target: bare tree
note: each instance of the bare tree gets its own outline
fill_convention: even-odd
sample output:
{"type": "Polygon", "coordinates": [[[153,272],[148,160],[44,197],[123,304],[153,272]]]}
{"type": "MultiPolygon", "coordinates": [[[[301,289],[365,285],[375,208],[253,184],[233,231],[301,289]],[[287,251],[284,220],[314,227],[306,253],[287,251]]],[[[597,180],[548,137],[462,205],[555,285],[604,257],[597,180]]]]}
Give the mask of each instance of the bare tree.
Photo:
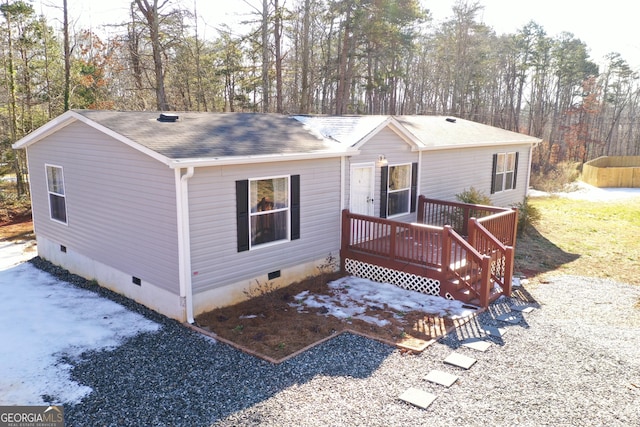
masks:
{"type": "Polygon", "coordinates": [[[151,5],[148,0],[135,0],[136,4],[146,20],[146,23],[149,31],[152,48],[155,76],[155,90],[158,110],[165,111],[170,109],[165,91],[164,74],[164,70],[162,56],[162,49],[160,41],[159,10],[169,3],[170,0],[165,0],[158,6],[158,0],[154,0],[151,5]]]}

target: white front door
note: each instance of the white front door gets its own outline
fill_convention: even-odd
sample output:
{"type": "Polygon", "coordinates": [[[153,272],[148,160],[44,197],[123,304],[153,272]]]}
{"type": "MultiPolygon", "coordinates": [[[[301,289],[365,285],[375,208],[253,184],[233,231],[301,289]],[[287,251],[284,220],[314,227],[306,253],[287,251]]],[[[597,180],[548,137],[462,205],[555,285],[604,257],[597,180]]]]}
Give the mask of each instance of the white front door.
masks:
{"type": "Polygon", "coordinates": [[[374,174],[375,168],[373,163],[355,164],[351,165],[350,182],[350,205],[349,210],[353,213],[372,216],[374,215],[374,174]]]}

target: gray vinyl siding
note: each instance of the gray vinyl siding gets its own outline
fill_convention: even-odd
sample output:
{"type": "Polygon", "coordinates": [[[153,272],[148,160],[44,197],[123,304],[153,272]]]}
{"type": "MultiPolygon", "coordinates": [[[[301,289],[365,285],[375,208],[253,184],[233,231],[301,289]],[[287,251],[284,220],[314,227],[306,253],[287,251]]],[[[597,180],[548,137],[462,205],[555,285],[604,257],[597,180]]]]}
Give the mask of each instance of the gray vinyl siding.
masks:
{"type": "MultiPolygon", "coordinates": [[[[378,161],[379,155],[384,155],[387,160],[389,166],[418,162],[419,155],[417,151],[412,151],[412,147],[391,129],[387,127],[383,129],[360,147],[360,155],[350,157],[347,163],[347,178],[349,177],[349,170],[351,164],[371,162],[375,163],[374,210],[374,216],[380,216],[380,202],[379,198],[381,190],[381,167],[378,161]]],[[[415,214],[393,217],[392,219],[400,221],[411,221],[415,220],[415,214]]],[[[350,185],[347,179],[345,193],[346,206],[349,206],[350,185]]]]}
{"type": "Polygon", "coordinates": [[[28,148],[28,156],[36,233],[90,258],[131,275],[175,293],[179,293],[176,204],[174,172],[166,166],[126,145],[77,121],[28,148]],[[46,184],[45,163],[63,167],[68,225],[50,221],[46,184]]]}
{"type": "Polygon", "coordinates": [[[493,205],[507,207],[522,201],[525,197],[529,171],[529,145],[511,145],[513,146],[486,147],[443,150],[423,151],[422,156],[420,191],[425,197],[451,201],[457,201],[455,195],[473,187],[490,197],[493,205]],[[493,154],[515,151],[519,153],[516,189],[491,194],[493,154]]]}
{"type": "Polygon", "coordinates": [[[270,272],[291,267],[326,257],[330,252],[337,258],[340,245],[340,158],[201,168],[197,168],[194,175],[189,181],[189,198],[193,288],[195,293],[266,275],[270,272]],[[241,180],[300,174],[300,239],[242,252],[237,252],[236,208],[235,181],[241,180]]]}

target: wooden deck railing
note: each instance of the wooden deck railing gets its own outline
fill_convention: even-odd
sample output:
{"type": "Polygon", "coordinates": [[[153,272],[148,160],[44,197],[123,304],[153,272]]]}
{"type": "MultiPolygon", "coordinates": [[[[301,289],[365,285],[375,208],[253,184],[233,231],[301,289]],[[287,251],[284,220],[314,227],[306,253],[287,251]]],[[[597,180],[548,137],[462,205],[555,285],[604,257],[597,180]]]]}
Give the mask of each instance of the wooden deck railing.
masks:
{"type": "Polygon", "coordinates": [[[342,214],[342,232],[341,253],[348,256],[341,256],[342,262],[347,257],[371,263],[371,257],[375,257],[375,262],[379,265],[398,270],[419,274],[423,273],[425,268],[440,268],[441,262],[442,228],[419,224],[404,223],[391,220],[352,213],[345,209],[342,214]]]}
{"type": "MultiPolygon", "coordinates": [[[[475,217],[470,218],[470,220],[476,220],[478,224],[481,224],[486,230],[503,244],[509,246],[515,246],[516,238],[518,216],[518,212],[516,208],[508,209],[481,218],[475,217]]],[[[470,232],[468,236],[472,236],[470,232]]]]}
{"type": "Polygon", "coordinates": [[[485,307],[489,305],[491,292],[490,281],[490,257],[480,253],[458,234],[449,226],[445,226],[444,231],[446,236],[445,241],[452,243],[451,251],[445,246],[444,254],[451,254],[451,259],[443,261],[443,267],[446,272],[447,281],[444,288],[456,299],[464,299],[468,301],[477,299],[481,306],[485,307]],[[451,284],[455,285],[452,289],[446,284],[451,284]],[[467,292],[466,298],[460,298],[467,292]]]}
{"type": "Polygon", "coordinates": [[[496,283],[502,289],[501,294],[510,295],[518,210],[440,201],[419,196],[418,221],[435,222],[427,225],[423,223],[405,223],[342,211],[342,224],[341,261],[343,272],[345,258],[360,261],[404,272],[433,278],[440,281],[440,292],[443,297],[448,293],[454,298],[477,302],[485,308],[496,295],[494,288],[496,283]]]}
{"type": "Polygon", "coordinates": [[[471,217],[481,218],[498,213],[502,213],[506,209],[496,207],[445,201],[434,199],[430,199],[420,195],[418,199],[417,210],[417,222],[419,223],[442,227],[449,224],[456,232],[464,236],[468,236],[468,223],[471,217]]]}
{"type": "Polygon", "coordinates": [[[511,296],[515,252],[513,246],[504,244],[500,239],[488,230],[479,220],[472,218],[469,225],[470,232],[468,239],[469,244],[482,255],[489,257],[490,261],[491,283],[495,283],[502,288],[502,293],[507,296],[511,296]]]}

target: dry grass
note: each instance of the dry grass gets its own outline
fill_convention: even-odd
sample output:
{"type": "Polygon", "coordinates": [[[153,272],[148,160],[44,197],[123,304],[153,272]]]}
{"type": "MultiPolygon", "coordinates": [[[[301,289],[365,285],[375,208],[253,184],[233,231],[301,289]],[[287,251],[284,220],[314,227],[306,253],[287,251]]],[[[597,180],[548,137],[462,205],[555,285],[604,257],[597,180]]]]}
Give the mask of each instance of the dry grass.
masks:
{"type": "Polygon", "coordinates": [[[535,275],[538,280],[544,280],[545,275],[550,272],[612,279],[617,281],[640,285],[640,244],[637,239],[640,234],[640,198],[617,202],[598,202],[552,197],[544,198],[531,198],[529,202],[540,211],[542,218],[532,231],[518,238],[516,250],[516,270],[524,273],[529,276],[535,275]]]}

